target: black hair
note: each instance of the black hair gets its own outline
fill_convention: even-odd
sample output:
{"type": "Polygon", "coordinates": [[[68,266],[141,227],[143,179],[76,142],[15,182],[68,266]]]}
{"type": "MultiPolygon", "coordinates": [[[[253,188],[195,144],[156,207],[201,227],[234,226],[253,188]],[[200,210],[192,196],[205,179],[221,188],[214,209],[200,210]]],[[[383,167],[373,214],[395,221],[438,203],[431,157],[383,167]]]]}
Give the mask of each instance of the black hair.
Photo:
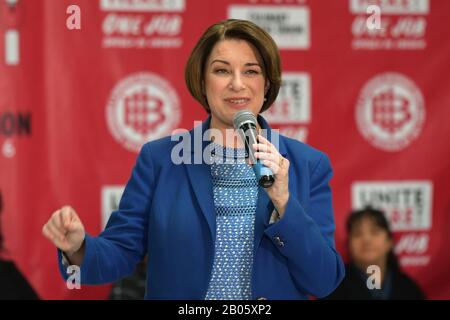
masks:
{"type": "MultiPolygon", "coordinates": [[[[359,223],[364,219],[369,219],[386,232],[389,239],[393,241],[393,235],[388,221],[383,211],[374,208],[370,206],[367,206],[362,209],[352,211],[349,216],[346,224],[348,237],[350,235],[355,226],[359,223]]],[[[393,249],[391,249],[388,254],[387,259],[387,267],[392,270],[400,270],[399,264],[397,258],[394,253],[393,249]]]]}

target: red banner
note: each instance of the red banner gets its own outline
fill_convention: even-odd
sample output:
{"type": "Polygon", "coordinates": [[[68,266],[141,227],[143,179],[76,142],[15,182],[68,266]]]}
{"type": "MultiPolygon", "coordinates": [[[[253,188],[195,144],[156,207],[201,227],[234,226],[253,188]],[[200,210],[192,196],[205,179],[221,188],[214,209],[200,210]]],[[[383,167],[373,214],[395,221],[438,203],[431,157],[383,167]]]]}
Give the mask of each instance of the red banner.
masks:
{"type": "Polygon", "coordinates": [[[336,240],[339,251],[346,257],[345,221],[350,210],[370,204],[385,210],[395,234],[396,252],[405,271],[417,280],[429,298],[450,298],[450,258],[445,247],[445,238],[450,226],[450,149],[448,145],[450,109],[450,2],[445,0],[398,1],[340,0],[291,1],[225,0],[210,1],[40,0],[0,1],[0,134],[0,191],[3,197],[2,227],[9,255],[43,298],[105,298],[110,286],[85,287],[81,290],[68,290],[57,271],[55,248],[41,234],[41,229],[54,210],[66,204],[72,205],[81,217],[89,234],[98,234],[103,227],[110,212],[116,207],[140,147],[147,141],[170,134],[178,128],[192,129],[194,122],[205,119],[206,115],[202,108],[189,94],[184,83],[184,66],[193,46],[209,25],[227,18],[251,19],[271,33],[280,48],[283,68],[283,85],[276,103],[265,115],[269,122],[283,133],[322,150],[330,156],[335,173],[332,183],[336,225],[336,240]]]}

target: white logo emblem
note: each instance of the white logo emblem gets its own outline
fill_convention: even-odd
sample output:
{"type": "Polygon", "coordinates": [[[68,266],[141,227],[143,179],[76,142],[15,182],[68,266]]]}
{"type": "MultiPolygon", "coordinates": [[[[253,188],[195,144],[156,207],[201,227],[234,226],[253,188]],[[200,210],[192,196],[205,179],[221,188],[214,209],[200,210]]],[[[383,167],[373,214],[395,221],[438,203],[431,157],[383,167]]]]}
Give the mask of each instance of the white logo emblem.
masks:
{"type": "Polygon", "coordinates": [[[425,118],[424,100],[420,89],[409,79],[403,75],[398,73],[384,73],[371,79],[362,89],[359,97],[356,109],[356,119],[358,128],[361,134],[375,147],[383,150],[392,152],[402,150],[412,143],[420,134],[425,118]]]}
{"type": "Polygon", "coordinates": [[[150,140],[153,140],[168,135],[176,128],[179,123],[181,112],[178,95],[171,85],[164,79],[154,74],[145,72],[145,73],[134,74],[119,82],[113,90],[107,105],[106,114],[108,126],[115,139],[127,149],[133,151],[138,152],[143,144],[150,140]]]}

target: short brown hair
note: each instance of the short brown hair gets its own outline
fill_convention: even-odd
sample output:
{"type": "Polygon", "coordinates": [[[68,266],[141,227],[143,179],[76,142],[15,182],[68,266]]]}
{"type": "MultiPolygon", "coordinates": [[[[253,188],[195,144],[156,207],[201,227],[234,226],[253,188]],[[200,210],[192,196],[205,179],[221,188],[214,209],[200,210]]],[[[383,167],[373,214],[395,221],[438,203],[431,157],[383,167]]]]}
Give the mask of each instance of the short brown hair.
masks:
{"type": "Polygon", "coordinates": [[[186,65],[185,72],[185,81],[188,89],[193,97],[210,113],[210,108],[202,89],[204,72],[206,62],[215,44],[221,40],[230,39],[234,39],[245,40],[254,46],[257,50],[262,60],[264,75],[270,84],[269,90],[265,96],[265,100],[261,110],[262,113],[271,106],[277,97],[281,84],[281,61],[279,51],[275,42],[269,34],[251,21],[234,19],[229,19],[220,22],[209,27],[197,43],[192,52],[186,65]]]}

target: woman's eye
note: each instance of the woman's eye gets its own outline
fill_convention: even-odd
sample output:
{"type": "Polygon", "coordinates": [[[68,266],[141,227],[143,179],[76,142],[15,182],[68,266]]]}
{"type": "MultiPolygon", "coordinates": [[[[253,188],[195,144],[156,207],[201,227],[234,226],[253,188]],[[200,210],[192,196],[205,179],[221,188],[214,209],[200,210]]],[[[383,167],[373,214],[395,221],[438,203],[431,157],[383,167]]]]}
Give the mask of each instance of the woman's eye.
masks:
{"type": "Polygon", "coordinates": [[[258,74],[260,73],[256,70],[248,70],[247,73],[252,74],[258,74]]]}
{"type": "Polygon", "coordinates": [[[213,72],[218,73],[226,73],[229,72],[225,69],[217,69],[213,72]]]}

